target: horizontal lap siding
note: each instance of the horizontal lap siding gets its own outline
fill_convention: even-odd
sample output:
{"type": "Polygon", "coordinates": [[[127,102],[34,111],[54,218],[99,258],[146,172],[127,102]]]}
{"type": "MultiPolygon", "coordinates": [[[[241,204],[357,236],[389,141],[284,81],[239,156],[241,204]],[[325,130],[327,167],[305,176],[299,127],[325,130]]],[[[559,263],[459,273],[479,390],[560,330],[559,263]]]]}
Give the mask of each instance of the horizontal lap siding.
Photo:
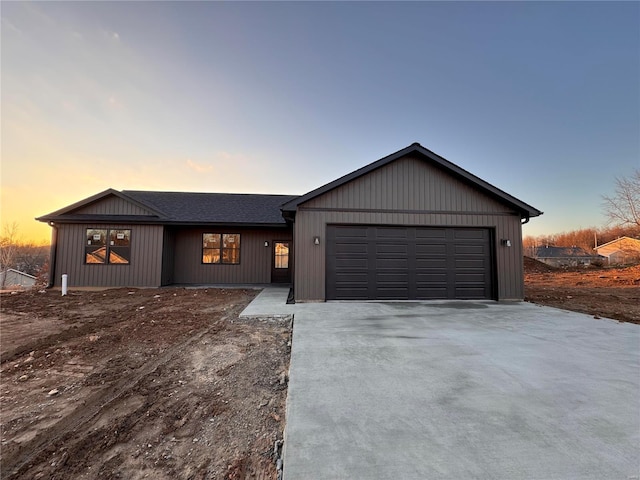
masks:
{"type": "Polygon", "coordinates": [[[495,271],[498,299],[522,299],[524,295],[520,216],[498,201],[425,161],[408,156],[391,163],[300,205],[296,215],[295,230],[295,290],[296,300],[305,301],[325,300],[325,265],[326,225],[331,224],[347,225],[351,224],[460,227],[482,227],[491,229],[494,233],[494,244],[495,271]],[[500,239],[510,239],[513,247],[501,247],[500,239]],[[313,236],[321,237],[320,245],[313,245],[313,236]]]}
{"type": "Polygon", "coordinates": [[[174,282],[180,284],[265,284],[271,282],[272,253],[272,241],[277,240],[292,240],[292,233],[290,229],[246,229],[227,227],[229,228],[204,228],[184,229],[177,231],[175,235],[174,282]],[[240,264],[236,265],[210,264],[202,264],[202,233],[237,233],[241,234],[240,247],[240,264]],[[265,241],[269,241],[269,247],[264,246],[265,241]]]}
{"type": "Polygon", "coordinates": [[[161,274],[163,231],[163,226],[145,225],[111,224],[104,225],[98,224],[59,224],[58,229],[55,281],[55,285],[61,285],[61,275],[67,273],[70,287],[98,287],[135,286],[155,287],[161,285],[161,274]],[[114,229],[131,229],[131,262],[127,265],[84,264],[86,233],[87,228],[114,229]]]}

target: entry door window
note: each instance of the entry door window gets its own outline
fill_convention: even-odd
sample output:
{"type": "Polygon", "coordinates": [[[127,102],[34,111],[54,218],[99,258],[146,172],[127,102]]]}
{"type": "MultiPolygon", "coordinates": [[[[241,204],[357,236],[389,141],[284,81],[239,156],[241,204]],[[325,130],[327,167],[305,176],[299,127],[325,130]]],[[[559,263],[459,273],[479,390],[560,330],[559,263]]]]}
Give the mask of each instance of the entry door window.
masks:
{"type": "Polygon", "coordinates": [[[275,242],[274,251],[275,249],[275,269],[285,269],[289,268],[289,242],[275,242]]]}

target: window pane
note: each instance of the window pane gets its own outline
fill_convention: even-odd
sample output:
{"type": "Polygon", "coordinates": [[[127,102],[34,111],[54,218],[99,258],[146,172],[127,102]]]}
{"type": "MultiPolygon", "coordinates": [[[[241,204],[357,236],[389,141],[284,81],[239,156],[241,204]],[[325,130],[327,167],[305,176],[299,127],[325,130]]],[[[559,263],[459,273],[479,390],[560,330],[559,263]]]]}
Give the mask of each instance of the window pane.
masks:
{"type": "Polygon", "coordinates": [[[202,261],[204,263],[215,264],[220,263],[220,249],[203,248],[203,252],[202,261]]]}
{"type": "Polygon", "coordinates": [[[131,230],[110,230],[109,234],[110,238],[110,246],[117,246],[126,247],[130,246],[131,230]]]}
{"type": "Polygon", "coordinates": [[[229,264],[240,264],[240,249],[222,249],[222,263],[229,264]]]}
{"type": "Polygon", "coordinates": [[[107,230],[103,229],[87,229],[86,234],[86,246],[106,246],[107,230]]]}
{"type": "Polygon", "coordinates": [[[220,248],[221,236],[221,234],[216,234],[206,233],[204,234],[203,235],[203,248],[220,248]]]}
{"type": "Polygon", "coordinates": [[[275,269],[287,269],[289,261],[289,244],[284,242],[276,242],[274,247],[275,251],[275,269]]]}
{"type": "Polygon", "coordinates": [[[85,259],[85,263],[90,264],[102,264],[106,263],[106,247],[89,247],[85,247],[86,251],[85,259]]]}
{"type": "Polygon", "coordinates": [[[130,247],[111,247],[109,253],[109,264],[130,264],[130,247]]]}
{"type": "Polygon", "coordinates": [[[240,234],[223,234],[223,248],[234,248],[239,249],[240,247],[240,234]]]}

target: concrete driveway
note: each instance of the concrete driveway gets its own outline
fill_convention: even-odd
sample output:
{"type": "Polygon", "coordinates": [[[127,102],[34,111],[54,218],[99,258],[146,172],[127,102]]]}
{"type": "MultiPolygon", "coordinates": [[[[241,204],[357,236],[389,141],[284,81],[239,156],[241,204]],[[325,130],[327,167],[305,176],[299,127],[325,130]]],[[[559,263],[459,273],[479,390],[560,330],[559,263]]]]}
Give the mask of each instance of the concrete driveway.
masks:
{"type": "Polygon", "coordinates": [[[432,302],[428,303],[333,303],[286,306],[280,311],[295,314],[284,452],[284,479],[640,479],[640,327],[525,303],[503,304],[491,302],[432,302]]]}

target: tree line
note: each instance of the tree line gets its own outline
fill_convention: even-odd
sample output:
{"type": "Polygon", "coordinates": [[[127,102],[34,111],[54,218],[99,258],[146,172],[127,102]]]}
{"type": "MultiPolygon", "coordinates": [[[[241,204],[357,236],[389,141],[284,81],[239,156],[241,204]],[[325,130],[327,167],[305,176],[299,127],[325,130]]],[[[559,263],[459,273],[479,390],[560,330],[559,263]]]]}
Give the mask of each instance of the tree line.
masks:
{"type": "Polygon", "coordinates": [[[640,238],[640,169],[635,169],[629,177],[616,178],[614,194],[602,196],[603,202],[603,210],[609,220],[610,226],[602,228],[585,228],[557,234],[524,237],[523,244],[525,255],[530,255],[536,247],[547,246],[570,247],[574,246],[582,248],[591,253],[595,247],[612,241],[623,236],[635,238],[640,238]]]}
{"type": "MultiPolygon", "coordinates": [[[[21,237],[17,223],[4,226],[3,233],[0,237],[0,271],[4,272],[10,269],[18,270],[33,276],[41,278],[47,274],[50,251],[50,246],[45,243],[38,244],[33,242],[25,241],[21,237]]],[[[7,276],[2,277],[3,284],[7,276]]]]}
{"type": "Polygon", "coordinates": [[[635,226],[631,225],[623,226],[618,225],[609,227],[599,228],[585,228],[556,234],[533,236],[527,236],[523,238],[523,244],[525,255],[532,251],[533,248],[543,246],[549,246],[570,247],[575,246],[583,248],[588,252],[593,252],[594,246],[607,243],[623,236],[635,238],[640,237],[640,226],[635,226]]]}

